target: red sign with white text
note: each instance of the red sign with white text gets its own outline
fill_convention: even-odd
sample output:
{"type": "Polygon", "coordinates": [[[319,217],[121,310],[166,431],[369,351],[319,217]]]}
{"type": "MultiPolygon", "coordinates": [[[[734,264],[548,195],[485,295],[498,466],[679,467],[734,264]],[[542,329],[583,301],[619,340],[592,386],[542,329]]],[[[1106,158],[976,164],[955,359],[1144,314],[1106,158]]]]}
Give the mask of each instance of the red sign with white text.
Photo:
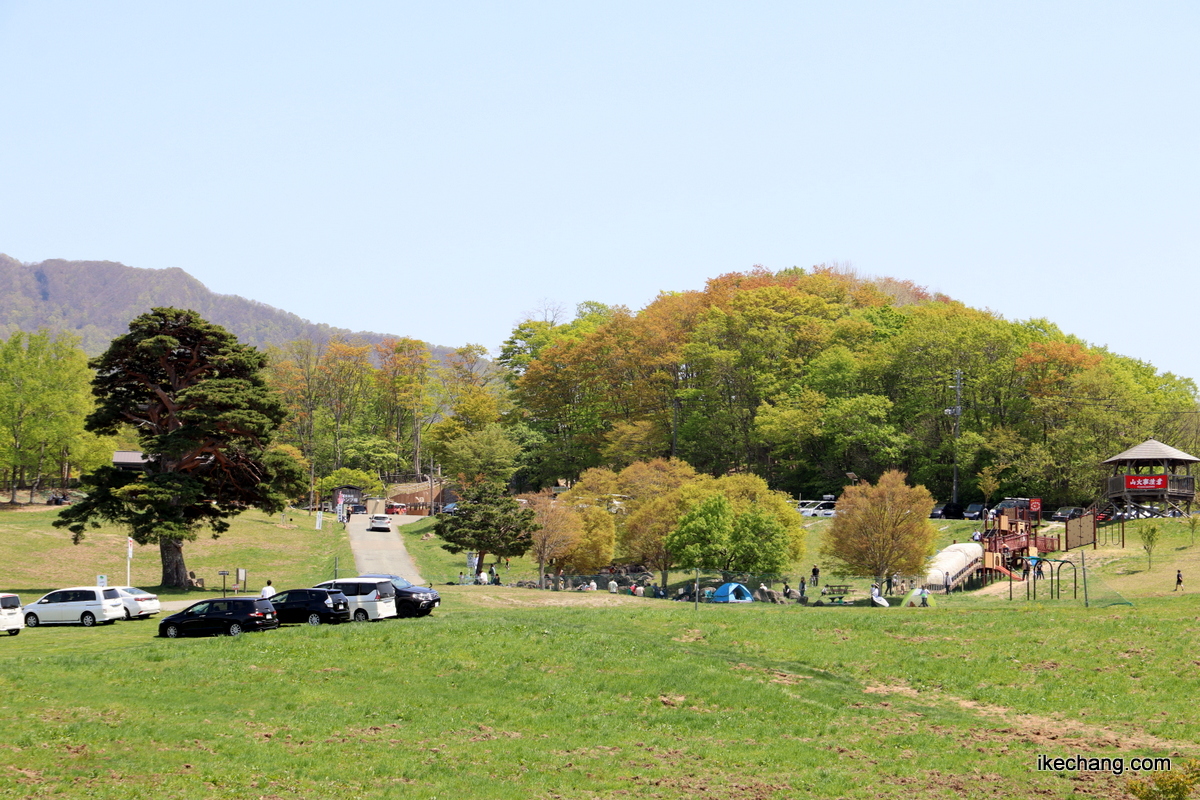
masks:
{"type": "Polygon", "coordinates": [[[1030,500],[1030,510],[1033,512],[1040,513],[1042,509],[1042,502],[1040,498],[1034,498],[1030,500]]]}
{"type": "Polygon", "coordinates": [[[1168,486],[1168,475],[1125,475],[1125,490],[1166,490],[1168,486]]]}

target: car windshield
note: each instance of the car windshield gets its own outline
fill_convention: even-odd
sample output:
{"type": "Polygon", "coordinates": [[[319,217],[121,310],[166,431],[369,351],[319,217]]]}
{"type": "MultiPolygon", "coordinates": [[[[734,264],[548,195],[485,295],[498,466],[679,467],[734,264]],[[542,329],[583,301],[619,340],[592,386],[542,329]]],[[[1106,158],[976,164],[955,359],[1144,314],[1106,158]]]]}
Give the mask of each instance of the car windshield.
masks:
{"type": "Polygon", "coordinates": [[[6,596],[4,597],[0,597],[0,608],[18,608],[21,606],[19,597],[15,596],[6,596]]]}
{"type": "Polygon", "coordinates": [[[105,589],[103,592],[103,597],[106,599],[119,599],[121,594],[115,589],[105,589]]]}

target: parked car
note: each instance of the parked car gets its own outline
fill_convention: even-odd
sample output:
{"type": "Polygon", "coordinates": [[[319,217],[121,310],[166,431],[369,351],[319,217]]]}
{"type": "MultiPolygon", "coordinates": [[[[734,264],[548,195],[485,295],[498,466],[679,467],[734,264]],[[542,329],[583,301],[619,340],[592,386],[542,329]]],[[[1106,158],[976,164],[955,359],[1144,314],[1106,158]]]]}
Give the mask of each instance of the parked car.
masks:
{"type": "Polygon", "coordinates": [[[436,608],[440,606],[440,594],[431,587],[417,586],[399,575],[379,574],[367,574],[360,577],[371,578],[381,578],[389,580],[393,585],[396,594],[395,599],[398,615],[402,617],[422,617],[428,615],[436,608]]]}
{"type": "Polygon", "coordinates": [[[162,619],[159,624],[159,636],[166,638],[177,638],[185,636],[207,636],[223,634],[236,636],[246,631],[259,631],[279,628],[279,620],[269,599],[250,597],[230,597],[199,601],[180,612],[162,619]]]}
{"type": "Polygon", "coordinates": [[[964,519],[964,507],[959,503],[951,501],[943,505],[941,516],[942,519],[955,520],[960,520],[964,519]]]}
{"type": "Polygon", "coordinates": [[[929,519],[941,519],[943,510],[946,504],[944,503],[937,503],[930,512],[929,519]]]}
{"type": "Polygon", "coordinates": [[[25,606],[24,625],[31,628],[46,624],[79,624],[89,628],[97,624],[110,624],[124,617],[124,607],[117,589],[110,587],[91,586],[87,587],[71,587],[50,592],[31,605],[25,606]]]}
{"type": "Polygon", "coordinates": [[[1030,507],[1030,500],[1027,498],[1006,498],[990,510],[989,514],[989,518],[994,518],[1010,508],[1014,508],[1020,510],[1027,516],[1031,514],[1030,507]]]}
{"type": "Polygon", "coordinates": [[[1052,521],[1057,522],[1064,522],[1081,517],[1085,513],[1085,509],[1081,507],[1059,507],[1052,517],[1052,521]]]}
{"type": "Polygon", "coordinates": [[[810,507],[806,507],[801,509],[802,516],[817,517],[830,517],[834,515],[835,511],[836,502],[832,500],[823,500],[821,501],[814,501],[815,504],[810,507]]]}
{"type": "Polygon", "coordinates": [[[327,581],[318,584],[315,588],[338,589],[346,596],[354,621],[378,620],[397,616],[395,588],[388,579],[358,577],[327,581]]]}
{"type": "Polygon", "coordinates": [[[385,513],[389,514],[405,514],[407,510],[407,504],[403,503],[388,503],[385,508],[385,513]]]}
{"type": "Polygon", "coordinates": [[[0,593],[0,630],[6,631],[11,636],[18,635],[24,627],[21,602],[18,595],[9,593],[0,593]]]}
{"type": "Polygon", "coordinates": [[[457,502],[451,502],[443,506],[441,513],[452,515],[456,513],[458,506],[457,502]]]}
{"type": "Polygon", "coordinates": [[[358,514],[367,514],[367,506],[363,504],[354,504],[349,506],[349,515],[358,514]]]}
{"type": "Polygon", "coordinates": [[[347,597],[338,589],[314,588],[307,589],[290,589],[278,592],[269,598],[271,604],[274,608],[280,623],[306,623],[313,625],[347,622],[352,618],[347,597]]]}
{"type": "Polygon", "coordinates": [[[127,620],[135,618],[147,618],[160,612],[160,601],[156,595],[134,587],[117,586],[117,590],[124,607],[124,618],[127,620]]]}
{"type": "Polygon", "coordinates": [[[376,514],[369,517],[367,527],[369,531],[375,530],[390,531],[390,518],[385,515],[376,514]]]}
{"type": "Polygon", "coordinates": [[[967,520],[980,520],[986,516],[988,509],[983,503],[972,503],[967,506],[963,513],[963,518],[967,520]]]}

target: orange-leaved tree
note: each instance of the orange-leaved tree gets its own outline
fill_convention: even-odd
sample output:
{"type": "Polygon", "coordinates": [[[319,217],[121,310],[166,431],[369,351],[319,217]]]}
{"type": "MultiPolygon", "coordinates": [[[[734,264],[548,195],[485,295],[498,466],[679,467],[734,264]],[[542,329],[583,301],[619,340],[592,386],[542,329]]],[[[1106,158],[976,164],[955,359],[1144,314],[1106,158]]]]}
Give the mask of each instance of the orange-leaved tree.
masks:
{"type": "Polygon", "coordinates": [[[834,562],[834,571],[881,580],[892,574],[912,575],[923,571],[927,558],[934,553],[936,532],[928,517],[935,502],[925,486],[908,486],[905,473],[891,470],[884,473],[875,485],[864,482],[847,487],[840,499],[832,525],[824,532],[821,553],[834,562]]]}

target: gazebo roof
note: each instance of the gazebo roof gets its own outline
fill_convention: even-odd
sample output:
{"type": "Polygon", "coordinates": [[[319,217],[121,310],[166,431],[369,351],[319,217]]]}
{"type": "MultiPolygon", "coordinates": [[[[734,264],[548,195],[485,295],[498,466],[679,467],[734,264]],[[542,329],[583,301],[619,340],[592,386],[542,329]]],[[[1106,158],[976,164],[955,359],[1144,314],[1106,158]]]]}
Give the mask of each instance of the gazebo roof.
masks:
{"type": "Polygon", "coordinates": [[[1138,463],[1147,464],[1188,463],[1200,462],[1200,459],[1153,439],[1150,439],[1102,462],[1104,464],[1138,463]]]}

